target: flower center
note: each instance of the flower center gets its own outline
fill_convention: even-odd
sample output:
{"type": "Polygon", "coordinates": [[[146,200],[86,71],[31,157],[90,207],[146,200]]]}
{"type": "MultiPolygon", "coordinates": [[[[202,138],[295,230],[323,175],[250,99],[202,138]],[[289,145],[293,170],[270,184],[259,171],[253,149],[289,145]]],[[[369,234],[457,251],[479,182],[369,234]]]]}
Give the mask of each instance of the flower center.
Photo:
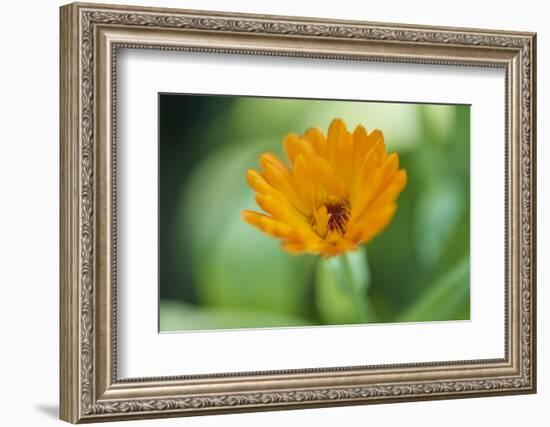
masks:
{"type": "Polygon", "coordinates": [[[327,211],[329,215],[328,223],[327,225],[328,231],[338,231],[341,235],[345,234],[346,225],[349,219],[351,211],[350,210],[350,203],[346,200],[338,203],[328,204],[326,206],[327,211]]]}

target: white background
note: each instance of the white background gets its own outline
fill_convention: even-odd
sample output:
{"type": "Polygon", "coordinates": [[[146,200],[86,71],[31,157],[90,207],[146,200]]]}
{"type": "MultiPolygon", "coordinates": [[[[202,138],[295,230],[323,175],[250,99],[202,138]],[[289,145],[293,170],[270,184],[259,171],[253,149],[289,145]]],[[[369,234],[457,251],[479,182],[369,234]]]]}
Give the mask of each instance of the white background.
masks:
{"type": "Polygon", "coordinates": [[[166,376],[223,372],[255,371],[457,360],[504,358],[504,189],[504,70],[491,68],[450,67],[340,61],[322,62],[310,59],[246,56],[229,58],[225,55],[143,50],[124,50],[118,54],[117,128],[118,158],[118,243],[117,279],[119,356],[118,373],[120,378],[166,376]],[[356,99],[370,99],[390,101],[471,104],[471,178],[472,182],[471,203],[471,321],[339,326],[319,328],[282,328],[212,332],[189,332],[185,334],[158,334],[157,317],[157,261],[158,149],[157,145],[158,121],[157,101],[158,91],[177,93],[204,93],[356,99]],[[224,348],[224,358],[204,358],[204,348],[224,348]],[[487,164],[491,164],[493,173],[486,174],[487,164]],[[325,85],[326,81],[338,81],[338,85],[325,85]],[[221,82],[215,78],[219,75],[225,76],[221,82]]]}
{"type": "MultiPolygon", "coordinates": [[[[60,1],[42,1],[11,2],[3,5],[2,40],[0,148],[0,256],[0,320],[2,339],[0,362],[1,424],[6,425],[44,426],[61,424],[57,420],[58,380],[58,102],[58,8],[60,1]]],[[[550,403],[550,377],[547,365],[550,354],[550,339],[546,330],[550,320],[548,305],[550,295],[544,285],[548,282],[550,271],[545,259],[550,251],[549,234],[550,196],[546,190],[550,175],[542,166],[550,161],[550,150],[543,142],[548,139],[548,123],[539,119],[538,227],[539,373],[539,394],[535,395],[307,410],[258,413],[156,421],[129,422],[123,425],[251,426],[262,425],[333,425],[345,422],[349,425],[397,425],[401,423],[416,426],[519,425],[544,425],[550,403]]],[[[360,2],[353,0],[326,3],[291,0],[280,0],[268,3],[235,0],[137,1],[133,4],[336,18],[538,31],[538,94],[538,117],[549,117],[550,109],[546,76],[550,74],[550,44],[544,2],[526,0],[522,2],[485,2],[463,0],[450,6],[441,2],[414,1],[360,2]]]]}

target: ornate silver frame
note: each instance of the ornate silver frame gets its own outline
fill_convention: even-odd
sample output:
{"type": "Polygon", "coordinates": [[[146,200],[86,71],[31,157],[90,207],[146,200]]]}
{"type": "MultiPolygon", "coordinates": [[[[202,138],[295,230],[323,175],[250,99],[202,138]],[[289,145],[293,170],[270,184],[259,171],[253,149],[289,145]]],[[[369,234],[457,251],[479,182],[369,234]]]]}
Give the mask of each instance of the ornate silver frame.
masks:
{"type": "Polygon", "coordinates": [[[73,4],[61,7],[60,134],[61,138],[60,349],[61,419],[74,423],[135,418],[144,418],[343,405],[482,396],[536,392],[535,288],[536,269],[535,102],[536,36],[532,33],[432,27],[272,16],[250,15],[91,4],[73,4]],[[501,67],[506,70],[506,177],[506,260],[505,355],[504,359],[241,373],[168,378],[116,379],[116,222],[115,151],[116,53],[118,47],[143,48],[357,60],[501,67]]]}

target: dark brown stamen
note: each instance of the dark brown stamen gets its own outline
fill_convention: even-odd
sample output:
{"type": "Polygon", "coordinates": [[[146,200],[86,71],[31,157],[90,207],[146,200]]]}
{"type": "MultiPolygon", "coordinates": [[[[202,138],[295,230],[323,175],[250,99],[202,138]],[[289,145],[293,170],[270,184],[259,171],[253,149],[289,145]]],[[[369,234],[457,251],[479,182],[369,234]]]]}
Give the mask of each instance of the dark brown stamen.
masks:
{"type": "Polygon", "coordinates": [[[334,204],[326,204],[327,210],[330,216],[328,223],[328,230],[331,231],[337,230],[341,235],[345,234],[345,229],[351,213],[350,209],[350,205],[348,201],[338,203],[334,204]]]}

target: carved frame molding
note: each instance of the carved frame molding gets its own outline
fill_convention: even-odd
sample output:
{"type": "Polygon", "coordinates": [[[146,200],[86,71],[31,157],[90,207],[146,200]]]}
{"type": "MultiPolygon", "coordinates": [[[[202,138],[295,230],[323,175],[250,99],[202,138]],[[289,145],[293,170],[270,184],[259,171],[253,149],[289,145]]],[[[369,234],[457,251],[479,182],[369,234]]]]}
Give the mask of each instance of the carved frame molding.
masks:
{"type": "Polygon", "coordinates": [[[478,396],[505,393],[532,393],[536,390],[535,291],[536,206],[535,167],[535,34],[525,33],[343,21],[87,4],[73,4],[61,7],[61,84],[60,88],[61,182],[60,378],[61,384],[61,419],[72,422],[155,417],[258,410],[478,396]],[[116,65],[117,48],[138,48],[184,50],[233,54],[276,55],[336,59],[501,67],[506,69],[506,237],[506,338],[504,359],[335,368],[123,380],[116,377],[116,65]]]}

